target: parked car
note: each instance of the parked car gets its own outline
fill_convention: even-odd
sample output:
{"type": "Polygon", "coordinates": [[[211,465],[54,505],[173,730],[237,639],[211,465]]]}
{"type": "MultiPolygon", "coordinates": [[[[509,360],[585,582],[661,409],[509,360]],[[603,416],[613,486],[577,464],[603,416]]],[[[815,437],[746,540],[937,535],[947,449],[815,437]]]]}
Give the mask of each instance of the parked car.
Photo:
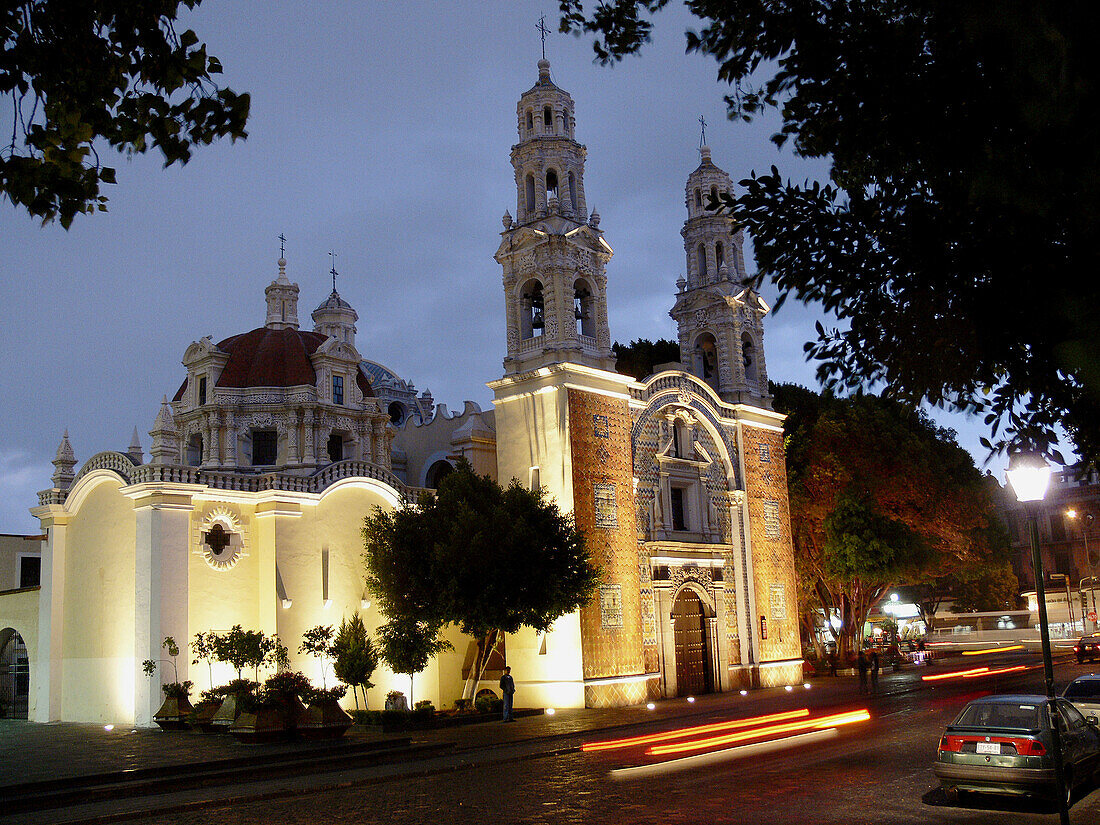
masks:
{"type": "Polygon", "coordinates": [[[1074,647],[1074,651],[1078,663],[1082,663],[1087,660],[1100,659],[1100,632],[1081,637],[1074,647]]]}
{"type": "Polygon", "coordinates": [[[1092,717],[1100,718],[1100,675],[1090,674],[1079,677],[1069,684],[1063,692],[1062,697],[1068,701],[1087,718],[1092,717]]]}
{"type": "Polygon", "coordinates": [[[1074,789],[1080,785],[1091,785],[1100,764],[1100,731],[1065,699],[1055,699],[1063,757],[1065,787],[1059,790],[1054,781],[1053,743],[1046,697],[1037,695],[992,695],[971,701],[947,728],[939,743],[934,771],[947,793],[972,792],[1039,796],[1056,799],[1059,792],[1064,793],[1068,803],[1074,789]]]}

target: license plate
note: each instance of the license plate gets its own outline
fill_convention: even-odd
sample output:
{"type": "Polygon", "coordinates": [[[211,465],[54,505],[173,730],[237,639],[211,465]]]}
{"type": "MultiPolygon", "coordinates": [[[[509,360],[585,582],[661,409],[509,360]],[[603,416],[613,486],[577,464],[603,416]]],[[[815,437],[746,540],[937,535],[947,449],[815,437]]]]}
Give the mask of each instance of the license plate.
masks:
{"type": "Polygon", "coordinates": [[[1000,743],[980,742],[976,742],[976,752],[980,754],[992,754],[999,755],[1001,751],[1000,743]]]}

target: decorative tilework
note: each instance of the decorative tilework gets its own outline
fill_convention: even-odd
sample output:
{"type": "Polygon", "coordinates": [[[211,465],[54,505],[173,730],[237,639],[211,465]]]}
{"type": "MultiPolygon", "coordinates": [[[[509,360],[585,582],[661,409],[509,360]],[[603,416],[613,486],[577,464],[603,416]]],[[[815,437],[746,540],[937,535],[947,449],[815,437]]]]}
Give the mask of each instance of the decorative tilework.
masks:
{"type": "Polygon", "coordinates": [[[596,414],[592,416],[593,422],[593,434],[599,438],[610,438],[610,428],[608,416],[596,414]]]}
{"type": "Polygon", "coordinates": [[[594,486],[595,527],[600,528],[614,528],[618,526],[617,506],[615,492],[615,484],[601,483],[594,486]]]}
{"type": "Polygon", "coordinates": [[[765,533],[766,537],[772,539],[777,539],[781,538],[781,530],[779,516],[779,505],[777,501],[771,500],[766,500],[762,502],[765,533]]]}
{"type": "Polygon", "coordinates": [[[601,627],[605,629],[623,628],[622,593],[621,585],[614,584],[599,586],[599,593],[601,620],[601,627]]]}
{"type": "Polygon", "coordinates": [[[762,442],[758,446],[758,451],[759,461],[762,463],[770,463],[771,459],[770,444],[762,442]]]}

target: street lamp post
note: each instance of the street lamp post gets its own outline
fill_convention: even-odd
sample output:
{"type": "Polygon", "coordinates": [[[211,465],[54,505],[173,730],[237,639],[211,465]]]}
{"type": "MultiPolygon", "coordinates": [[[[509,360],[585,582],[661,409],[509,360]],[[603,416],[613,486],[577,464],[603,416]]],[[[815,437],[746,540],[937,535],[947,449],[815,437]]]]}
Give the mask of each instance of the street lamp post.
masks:
{"type": "Polygon", "coordinates": [[[1070,635],[1075,634],[1075,620],[1070,588],[1070,581],[1067,573],[1052,572],[1049,575],[1053,582],[1058,578],[1062,578],[1064,582],[1067,600],[1067,614],[1070,626],[1070,635]]]}
{"type": "Polygon", "coordinates": [[[1065,787],[1062,749],[1054,689],[1053,668],[1042,563],[1039,547],[1038,530],[1039,503],[1044,497],[1050,480],[1050,469],[1041,456],[1033,454],[1018,454],[1012,457],[1007,475],[1018,500],[1024,505],[1029,527],[1033,569],[1035,579],[1044,667],[1049,723],[1051,727],[1055,782],[1059,809],[1060,825],[1069,825],[1069,820],[1065,787]]]}

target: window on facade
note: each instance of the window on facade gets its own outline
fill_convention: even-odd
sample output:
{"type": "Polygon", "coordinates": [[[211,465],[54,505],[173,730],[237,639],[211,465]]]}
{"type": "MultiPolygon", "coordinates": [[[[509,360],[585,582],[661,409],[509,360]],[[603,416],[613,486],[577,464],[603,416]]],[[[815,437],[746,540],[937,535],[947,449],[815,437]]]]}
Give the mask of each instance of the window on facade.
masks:
{"type": "Polygon", "coordinates": [[[574,283],[574,313],[577,333],[586,336],[595,337],[594,309],[592,295],[584,281],[579,280],[574,283]]]}
{"type": "Polygon", "coordinates": [[[18,587],[22,588],[40,586],[41,560],[41,556],[21,556],[19,559],[19,570],[18,587]]]}
{"type": "Polygon", "coordinates": [[[545,327],[543,286],[540,281],[534,280],[525,285],[522,296],[521,335],[522,339],[528,339],[542,335],[545,327]]]}
{"type": "Polygon", "coordinates": [[[265,466],[277,464],[277,433],[273,430],[257,430],[252,432],[252,465],[257,466],[265,466]]]}
{"type": "Polygon", "coordinates": [[[701,190],[697,188],[695,191],[695,199],[697,209],[702,209],[703,203],[702,204],[701,190]]]}
{"type": "Polygon", "coordinates": [[[678,487],[670,487],[670,495],[672,530],[677,531],[688,531],[685,509],[685,489],[678,487]]]}
{"type": "Polygon", "coordinates": [[[189,438],[186,449],[185,461],[188,466],[200,466],[202,462],[204,446],[202,436],[198,434],[194,434],[189,438]]]}
{"type": "Polygon", "coordinates": [[[699,244],[697,248],[697,269],[700,282],[705,282],[707,275],[707,265],[705,248],[703,244],[699,244]]]}
{"type": "Polygon", "coordinates": [[[690,440],[686,425],[681,421],[675,421],[673,428],[673,456],[681,458],[690,458],[690,440]]]}
{"type": "Polygon", "coordinates": [[[552,107],[546,106],[543,112],[543,122],[544,126],[548,129],[552,127],[553,123],[553,116],[551,108],[552,107]]]}
{"type": "Polygon", "coordinates": [[[344,405],[344,381],[343,376],[333,376],[333,403],[337,405],[344,405]]]}
{"type": "Polygon", "coordinates": [[[558,188],[559,184],[557,172],[551,168],[546,174],[546,182],[547,198],[554,197],[558,197],[558,188]]]}
{"type": "Polygon", "coordinates": [[[716,267],[720,269],[724,263],[724,249],[723,244],[720,242],[716,244],[716,267]]]}
{"type": "Polygon", "coordinates": [[[755,381],[756,377],[754,370],[755,361],[754,346],[751,338],[750,338],[747,333],[742,336],[742,357],[746,380],[751,381],[755,381]]]}
{"type": "Polygon", "coordinates": [[[327,444],[327,453],[331,462],[336,462],[344,460],[344,443],[341,435],[335,433],[329,436],[327,444]]]}
{"type": "Polygon", "coordinates": [[[432,464],[426,473],[425,486],[432,489],[437,489],[442,479],[453,471],[453,466],[445,460],[439,460],[432,464]]]}
{"type": "Polygon", "coordinates": [[[572,210],[576,212],[578,208],[577,191],[575,177],[573,172],[569,172],[568,177],[570,203],[572,210]]]}
{"type": "Polygon", "coordinates": [[[532,213],[535,209],[535,184],[533,175],[529,174],[526,176],[525,187],[525,191],[526,209],[527,213],[532,213]]]}
{"type": "Polygon", "coordinates": [[[199,378],[198,383],[198,405],[201,406],[207,404],[207,378],[204,376],[199,378]]]}
{"type": "Polygon", "coordinates": [[[400,426],[406,421],[406,409],[400,402],[396,401],[390,403],[387,410],[391,423],[395,426],[400,426]]]}
{"type": "Polygon", "coordinates": [[[711,333],[705,333],[696,340],[695,349],[695,375],[714,388],[718,387],[718,360],[717,341],[711,333]]]}
{"type": "Polygon", "coordinates": [[[1051,539],[1054,541],[1066,541],[1066,534],[1065,523],[1061,513],[1052,513],[1050,516],[1050,523],[1051,539]]]}
{"type": "Polygon", "coordinates": [[[529,134],[533,129],[533,117],[532,113],[529,109],[526,113],[526,129],[529,134]]]}
{"type": "Polygon", "coordinates": [[[541,489],[540,476],[540,467],[530,467],[530,478],[529,489],[532,491],[537,491],[541,489]]]}

